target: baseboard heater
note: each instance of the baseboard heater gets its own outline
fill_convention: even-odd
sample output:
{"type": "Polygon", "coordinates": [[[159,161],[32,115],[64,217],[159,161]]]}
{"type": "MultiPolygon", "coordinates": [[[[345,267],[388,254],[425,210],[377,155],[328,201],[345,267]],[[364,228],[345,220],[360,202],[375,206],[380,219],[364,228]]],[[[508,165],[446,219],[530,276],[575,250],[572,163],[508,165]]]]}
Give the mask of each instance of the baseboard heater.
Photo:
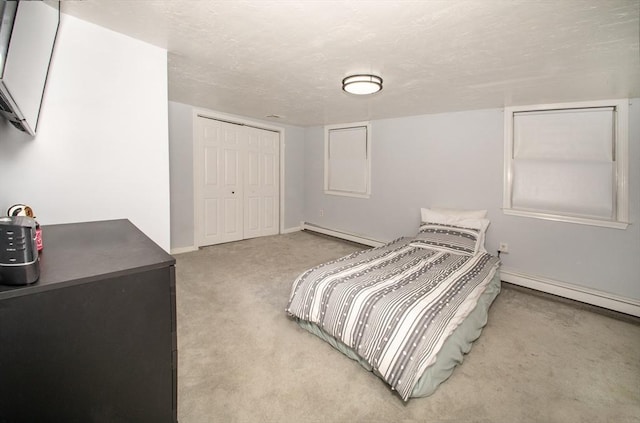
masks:
{"type": "Polygon", "coordinates": [[[373,247],[383,246],[385,243],[380,241],[365,237],[355,234],[347,232],[335,230],[323,227],[311,223],[305,222],[301,222],[301,229],[319,233],[350,241],[361,244],[373,247]]]}
{"type": "Polygon", "coordinates": [[[634,299],[622,297],[597,290],[549,279],[536,276],[522,274],[507,268],[501,268],[501,280],[510,283],[565,298],[634,316],[640,317],[640,301],[634,299]]]}

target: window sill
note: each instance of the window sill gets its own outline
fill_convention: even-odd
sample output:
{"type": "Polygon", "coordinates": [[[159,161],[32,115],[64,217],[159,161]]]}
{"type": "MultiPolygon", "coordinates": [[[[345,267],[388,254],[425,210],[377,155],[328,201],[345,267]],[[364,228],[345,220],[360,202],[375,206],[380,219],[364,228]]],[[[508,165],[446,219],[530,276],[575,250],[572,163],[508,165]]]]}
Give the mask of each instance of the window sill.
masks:
{"type": "Polygon", "coordinates": [[[349,192],[345,191],[325,190],[324,193],[328,195],[332,195],[343,196],[359,198],[370,198],[370,194],[368,193],[364,194],[364,193],[349,192]]]}
{"type": "Polygon", "coordinates": [[[612,221],[587,218],[581,217],[557,215],[538,212],[510,209],[505,208],[502,212],[506,215],[534,218],[553,221],[570,223],[579,224],[602,227],[625,230],[629,224],[628,222],[612,221]]]}

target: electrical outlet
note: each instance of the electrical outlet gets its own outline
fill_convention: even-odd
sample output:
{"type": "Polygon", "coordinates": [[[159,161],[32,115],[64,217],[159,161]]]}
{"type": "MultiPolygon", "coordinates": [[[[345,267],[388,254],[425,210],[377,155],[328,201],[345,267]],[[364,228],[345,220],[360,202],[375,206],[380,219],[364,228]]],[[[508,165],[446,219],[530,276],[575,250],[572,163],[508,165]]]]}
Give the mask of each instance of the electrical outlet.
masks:
{"type": "Polygon", "coordinates": [[[502,253],[508,253],[509,251],[509,247],[508,243],[504,242],[500,242],[498,251],[499,250],[502,253]]]}
{"type": "Polygon", "coordinates": [[[319,211],[319,216],[322,217],[324,216],[324,211],[325,210],[321,209],[319,211]]]}

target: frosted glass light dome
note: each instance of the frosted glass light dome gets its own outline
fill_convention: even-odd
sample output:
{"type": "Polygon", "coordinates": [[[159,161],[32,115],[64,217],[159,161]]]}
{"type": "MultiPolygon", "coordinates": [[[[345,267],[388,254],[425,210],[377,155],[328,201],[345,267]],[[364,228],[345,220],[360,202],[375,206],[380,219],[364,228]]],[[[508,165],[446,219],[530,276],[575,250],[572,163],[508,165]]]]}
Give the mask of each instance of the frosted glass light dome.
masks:
{"type": "Polygon", "coordinates": [[[383,81],[381,77],[369,74],[361,74],[359,75],[354,75],[346,77],[342,81],[342,89],[349,93],[359,95],[366,95],[375,93],[381,90],[383,81]]]}

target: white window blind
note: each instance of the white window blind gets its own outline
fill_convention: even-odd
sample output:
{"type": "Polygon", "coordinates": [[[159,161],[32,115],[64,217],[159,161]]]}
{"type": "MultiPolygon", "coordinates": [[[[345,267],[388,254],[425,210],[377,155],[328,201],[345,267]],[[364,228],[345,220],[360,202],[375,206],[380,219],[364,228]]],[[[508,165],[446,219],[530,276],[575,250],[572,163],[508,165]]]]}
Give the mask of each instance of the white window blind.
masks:
{"type": "Polygon", "coordinates": [[[369,127],[367,123],[326,127],[325,139],[325,192],[329,194],[344,195],[360,197],[368,197],[370,193],[370,146],[369,127]]]}
{"type": "Polygon", "coordinates": [[[598,106],[557,108],[542,110],[508,110],[505,116],[511,126],[505,138],[505,170],[505,212],[516,215],[519,210],[535,217],[551,218],[557,220],[573,221],[577,223],[618,222],[626,223],[626,168],[626,142],[621,142],[621,137],[627,133],[620,130],[620,111],[616,104],[598,106]]]}

